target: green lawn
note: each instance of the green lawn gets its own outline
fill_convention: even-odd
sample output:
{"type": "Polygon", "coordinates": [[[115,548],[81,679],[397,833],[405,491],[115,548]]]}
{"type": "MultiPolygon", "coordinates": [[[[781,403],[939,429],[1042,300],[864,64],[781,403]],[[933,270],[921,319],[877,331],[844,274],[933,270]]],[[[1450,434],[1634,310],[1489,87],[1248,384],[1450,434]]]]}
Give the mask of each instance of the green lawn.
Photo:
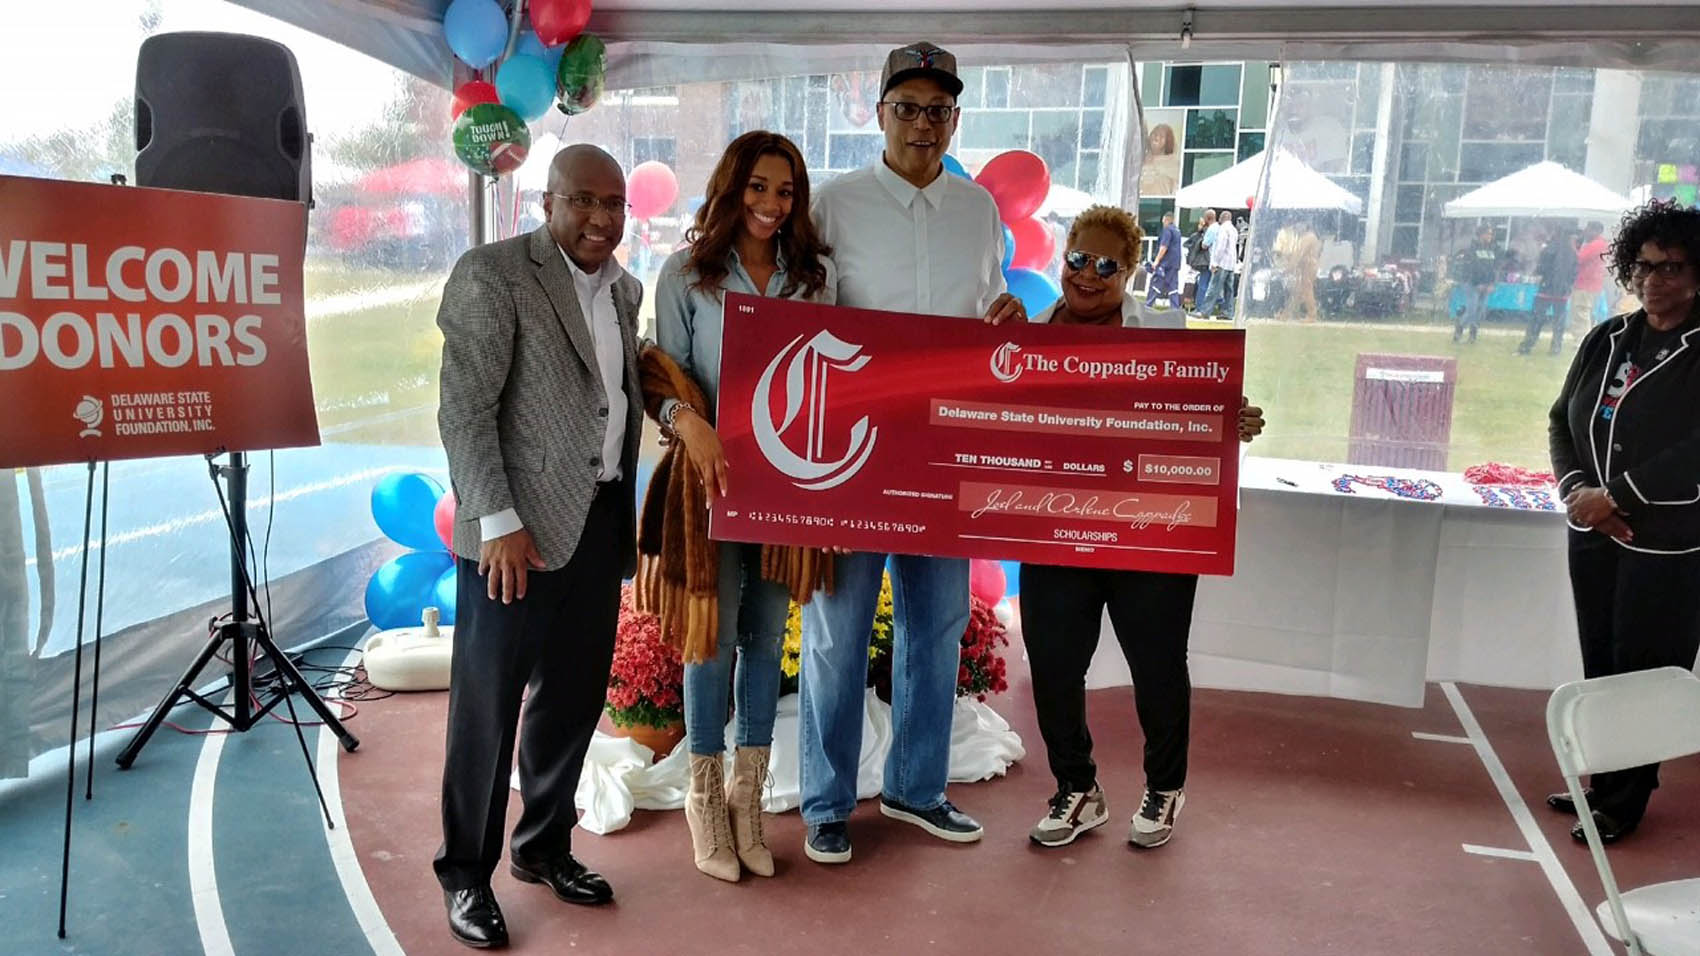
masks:
{"type": "Polygon", "coordinates": [[[1449,326],[1420,327],[1409,325],[1252,322],[1247,331],[1246,394],[1265,409],[1268,427],[1253,449],[1260,456],[1335,461],[1346,461],[1356,358],[1360,351],[1457,357],[1458,365],[1448,470],[1460,471],[1471,465],[1492,461],[1545,470],[1548,466],[1545,416],[1563,381],[1577,338],[1568,338],[1563,356],[1549,356],[1545,336],[1531,357],[1514,354],[1523,333],[1520,328],[1485,327],[1477,344],[1452,344],[1449,326]]]}
{"type": "MultiPolygon", "coordinates": [[[[1424,326],[1415,316],[1411,323],[1337,323],[1299,324],[1259,321],[1248,326],[1246,393],[1265,408],[1269,428],[1253,447],[1262,456],[1337,461],[1346,460],[1355,360],[1361,351],[1458,357],[1459,365],[1448,468],[1455,471],[1490,460],[1534,468],[1547,468],[1545,415],[1567,369],[1575,338],[1562,358],[1547,355],[1544,341],[1532,357],[1513,354],[1522,330],[1488,326],[1477,344],[1452,345],[1449,325],[1424,326]]],[[[434,444],[437,440],[435,417],[441,338],[435,326],[436,297],[424,293],[400,302],[315,317],[309,328],[313,379],[325,441],[391,444],[434,444]]],[[[355,271],[321,267],[309,272],[308,287],[314,298],[370,289],[379,300],[386,289],[417,285],[428,276],[412,272],[355,271]]]]}

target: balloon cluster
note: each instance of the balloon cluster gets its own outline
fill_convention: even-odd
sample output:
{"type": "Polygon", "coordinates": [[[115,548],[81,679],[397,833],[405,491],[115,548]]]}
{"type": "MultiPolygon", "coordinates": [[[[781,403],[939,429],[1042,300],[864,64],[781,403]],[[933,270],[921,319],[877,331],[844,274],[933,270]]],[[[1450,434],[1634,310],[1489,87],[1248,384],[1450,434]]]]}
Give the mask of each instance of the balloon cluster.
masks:
{"type": "MultiPolygon", "coordinates": [[[[1021,300],[1028,314],[1033,315],[1050,306],[1060,295],[1060,286],[1043,271],[1057,253],[1057,239],[1051,228],[1036,216],[1051,187],[1048,167],[1040,156],[1025,150],[1010,150],[993,157],[973,179],[990,192],[997,206],[1004,233],[1004,275],[1009,292],[1021,300]]],[[[967,178],[967,172],[954,157],[946,156],[945,167],[954,174],[967,178]]]]}
{"type": "Polygon", "coordinates": [[[605,87],[606,48],[600,38],[583,32],[591,16],[591,0],[531,0],[526,9],[531,28],[521,32],[510,55],[506,55],[509,33],[507,16],[498,0],[453,0],[444,12],[443,26],[447,43],[456,56],[474,70],[482,72],[495,67],[494,83],[481,78],[464,83],[454,92],[453,113],[456,119],[452,134],[454,150],[463,163],[485,176],[498,177],[522,166],[532,143],[528,124],[546,116],[552,104],[570,116],[592,109],[605,87]]]}
{"type": "Polygon", "coordinates": [[[455,619],[457,572],[451,546],[455,507],[455,497],[429,476],[413,472],[387,475],[374,487],[371,498],[372,515],[380,530],[393,541],[413,550],[382,565],[371,577],[365,591],[365,610],[370,621],[381,630],[419,625],[425,606],[439,607],[442,625],[453,625],[455,619]]]}

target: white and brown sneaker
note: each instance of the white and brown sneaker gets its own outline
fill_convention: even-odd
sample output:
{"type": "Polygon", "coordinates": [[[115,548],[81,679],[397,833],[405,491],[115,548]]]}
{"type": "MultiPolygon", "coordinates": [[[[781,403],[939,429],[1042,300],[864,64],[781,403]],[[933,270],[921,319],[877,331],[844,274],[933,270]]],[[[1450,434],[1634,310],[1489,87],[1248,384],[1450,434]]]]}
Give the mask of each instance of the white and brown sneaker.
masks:
{"type": "Polygon", "coordinates": [[[1062,846],[1070,843],[1083,833],[1105,823],[1108,818],[1106,797],[1100,787],[1095,785],[1087,792],[1060,790],[1049,800],[1049,811],[1035,826],[1030,833],[1031,842],[1043,846],[1062,846]]]}
{"type": "Polygon", "coordinates": [[[1142,848],[1153,848],[1163,845],[1171,838],[1175,822],[1185,802],[1184,790],[1156,791],[1146,788],[1140,809],[1131,820],[1128,842],[1142,848]]]}

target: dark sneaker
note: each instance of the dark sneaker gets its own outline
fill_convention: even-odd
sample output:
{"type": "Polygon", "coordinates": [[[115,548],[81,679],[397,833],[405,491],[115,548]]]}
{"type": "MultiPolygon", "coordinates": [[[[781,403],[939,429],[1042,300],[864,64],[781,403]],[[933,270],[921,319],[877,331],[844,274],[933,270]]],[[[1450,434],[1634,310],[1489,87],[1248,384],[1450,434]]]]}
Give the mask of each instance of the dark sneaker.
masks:
{"type": "MultiPolygon", "coordinates": [[[[1602,844],[1614,844],[1637,828],[1639,820],[1620,822],[1608,814],[1595,810],[1592,816],[1602,844]]],[[[1581,819],[1571,827],[1571,835],[1577,842],[1586,843],[1587,839],[1581,819]]]]}
{"type": "Polygon", "coordinates": [[[882,814],[891,818],[914,824],[938,838],[952,842],[967,843],[979,841],[984,833],[979,823],[956,808],[947,800],[931,810],[921,810],[906,806],[882,795],[880,805],[882,814]]]}
{"type": "Polygon", "coordinates": [[[1048,814],[1038,822],[1030,833],[1031,842],[1044,846],[1062,846],[1070,843],[1082,834],[1105,823],[1108,818],[1107,803],[1101,788],[1095,785],[1087,792],[1060,790],[1050,799],[1048,814]]]}
{"type": "Polygon", "coordinates": [[[842,821],[809,825],[805,845],[805,853],[808,858],[816,862],[826,864],[842,864],[850,861],[852,853],[847,824],[842,821]]]}
{"type": "Polygon", "coordinates": [[[1185,801],[1184,790],[1160,791],[1146,789],[1139,812],[1131,820],[1129,842],[1136,846],[1144,848],[1155,848],[1165,843],[1171,838],[1175,821],[1185,801]]]}
{"type": "MultiPolygon", "coordinates": [[[[1547,806],[1560,813],[1574,816],[1577,812],[1574,801],[1569,790],[1550,794],[1545,799],[1547,806]]],[[[1592,788],[1584,788],[1584,796],[1591,800],[1593,796],[1592,788]]]]}

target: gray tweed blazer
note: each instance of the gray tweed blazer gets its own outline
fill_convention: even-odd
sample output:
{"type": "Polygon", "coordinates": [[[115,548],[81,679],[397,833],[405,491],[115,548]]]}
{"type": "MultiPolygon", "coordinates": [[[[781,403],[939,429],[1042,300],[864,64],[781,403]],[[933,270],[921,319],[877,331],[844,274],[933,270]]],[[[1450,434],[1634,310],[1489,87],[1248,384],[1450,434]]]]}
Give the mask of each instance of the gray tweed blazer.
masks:
{"type": "MultiPolygon", "coordinates": [[[[444,337],[440,383],[439,428],[458,505],[453,540],[456,555],[477,561],[482,541],[478,519],[513,507],[537,545],[548,570],[562,568],[574,555],[596,487],[607,406],[593,343],[568,266],[545,226],[534,232],[470,249],[456,264],[444,290],[437,321],[444,337]]],[[[623,271],[611,288],[623,342],[628,410],[621,466],[622,527],[618,554],[610,554],[630,576],[635,570],[635,477],[644,410],[636,363],[637,312],[644,292],[640,281],[623,271]]]]}

